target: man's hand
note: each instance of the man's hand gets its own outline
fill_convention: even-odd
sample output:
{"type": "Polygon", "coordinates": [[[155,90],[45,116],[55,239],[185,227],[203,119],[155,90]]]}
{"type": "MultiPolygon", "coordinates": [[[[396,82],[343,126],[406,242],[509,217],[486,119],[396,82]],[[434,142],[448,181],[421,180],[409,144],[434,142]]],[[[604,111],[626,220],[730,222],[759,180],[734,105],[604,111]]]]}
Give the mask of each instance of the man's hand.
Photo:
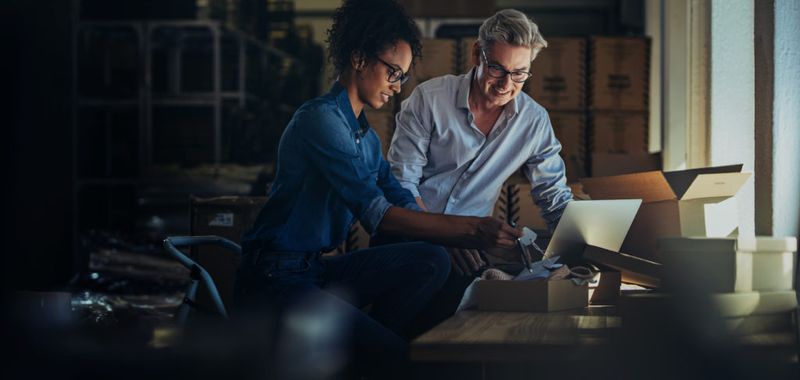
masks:
{"type": "MultiPolygon", "coordinates": [[[[488,249],[483,251],[487,256],[495,257],[504,262],[509,263],[517,263],[521,262],[520,250],[519,246],[515,246],[517,247],[511,249],[497,248],[488,249]]],[[[528,262],[535,262],[528,251],[524,252],[528,258],[528,262]]],[[[489,259],[491,261],[495,260],[489,259]]]]}
{"type": "Polygon", "coordinates": [[[475,237],[479,239],[478,246],[485,249],[500,248],[510,249],[516,247],[518,242],[515,240],[523,235],[522,231],[507,224],[509,223],[490,217],[479,218],[476,228],[475,237]]]}
{"type": "Polygon", "coordinates": [[[459,275],[469,275],[473,274],[483,267],[487,265],[487,264],[482,258],[477,250],[473,249],[447,248],[448,253],[452,264],[452,269],[459,275]]]}

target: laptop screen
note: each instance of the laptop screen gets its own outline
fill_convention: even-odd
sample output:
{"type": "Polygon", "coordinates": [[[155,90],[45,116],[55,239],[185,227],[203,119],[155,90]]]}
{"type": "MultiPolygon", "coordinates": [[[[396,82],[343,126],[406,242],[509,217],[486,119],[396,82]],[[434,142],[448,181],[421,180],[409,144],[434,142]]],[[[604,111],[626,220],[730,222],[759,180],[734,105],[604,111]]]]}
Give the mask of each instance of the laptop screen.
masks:
{"type": "Polygon", "coordinates": [[[585,245],[591,245],[618,252],[642,202],[640,199],[624,199],[622,200],[589,200],[581,201],[577,200],[569,202],[555,230],[545,253],[545,257],[561,256],[560,262],[571,264],[581,258],[585,245]]]}

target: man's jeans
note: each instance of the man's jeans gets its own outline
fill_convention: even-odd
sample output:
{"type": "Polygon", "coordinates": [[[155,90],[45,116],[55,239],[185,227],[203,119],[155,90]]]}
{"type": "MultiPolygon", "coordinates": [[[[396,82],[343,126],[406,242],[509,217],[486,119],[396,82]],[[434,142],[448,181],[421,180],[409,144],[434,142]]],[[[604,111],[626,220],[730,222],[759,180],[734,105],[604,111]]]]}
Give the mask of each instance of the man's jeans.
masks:
{"type": "MultiPolygon", "coordinates": [[[[408,324],[444,283],[450,271],[450,262],[445,250],[441,247],[421,242],[410,242],[370,248],[328,258],[320,258],[314,254],[253,251],[245,253],[237,281],[237,297],[248,306],[268,307],[280,315],[279,333],[285,335],[294,333],[299,336],[279,338],[277,344],[286,341],[296,348],[299,341],[308,340],[309,349],[319,350],[323,347],[330,347],[334,350],[351,349],[357,361],[388,372],[407,356],[407,343],[401,336],[408,324]],[[361,310],[371,304],[368,314],[361,310]]],[[[279,354],[291,355],[292,348],[276,347],[279,354]]],[[[301,365],[294,356],[292,366],[301,365]]]]}

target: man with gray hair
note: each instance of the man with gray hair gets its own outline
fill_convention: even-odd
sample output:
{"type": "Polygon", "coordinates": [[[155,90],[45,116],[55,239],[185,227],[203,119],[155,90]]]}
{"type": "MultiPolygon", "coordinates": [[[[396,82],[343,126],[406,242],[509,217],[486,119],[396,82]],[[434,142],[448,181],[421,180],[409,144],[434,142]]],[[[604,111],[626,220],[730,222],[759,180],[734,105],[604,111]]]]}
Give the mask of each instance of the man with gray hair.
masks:
{"type": "MultiPolygon", "coordinates": [[[[468,73],[457,76],[449,75],[429,80],[419,85],[403,103],[396,119],[396,128],[387,157],[400,184],[412,192],[420,206],[430,212],[461,215],[490,216],[504,182],[520,167],[532,185],[531,194],[550,230],[554,229],[573,194],[566,184],[565,165],[559,155],[561,146],[555,136],[546,110],[522,91],[523,85],[531,76],[531,64],[540,50],[548,46],[535,23],[520,11],[508,9],[498,12],[483,23],[479,31],[479,38],[472,47],[471,58],[474,66],[468,73]]],[[[449,299],[433,299],[432,304],[445,311],[443,317],[453,313],[464,290],[475,274],[485,263],[478,251],[450,248],[449,252],[455,274],[441,292],[450,294],[449,299]]]]}

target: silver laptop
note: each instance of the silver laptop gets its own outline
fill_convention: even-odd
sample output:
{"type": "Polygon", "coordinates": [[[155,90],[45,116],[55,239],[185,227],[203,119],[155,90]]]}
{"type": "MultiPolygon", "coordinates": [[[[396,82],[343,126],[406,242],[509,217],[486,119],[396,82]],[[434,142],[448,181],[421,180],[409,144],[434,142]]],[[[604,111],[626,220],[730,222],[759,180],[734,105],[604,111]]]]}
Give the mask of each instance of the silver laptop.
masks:
{"type": "Polygon", "coordinates": [[[642,199],[625,199],[621,200],[577,200],[569,202],[555,230],[545,253],[546,258],[557,256],[561,256],[563,262],[569,262],[582,256],[585,245],[592,245],[614,251],[619,251],[637,212],[642,202],[642,199]]]}

